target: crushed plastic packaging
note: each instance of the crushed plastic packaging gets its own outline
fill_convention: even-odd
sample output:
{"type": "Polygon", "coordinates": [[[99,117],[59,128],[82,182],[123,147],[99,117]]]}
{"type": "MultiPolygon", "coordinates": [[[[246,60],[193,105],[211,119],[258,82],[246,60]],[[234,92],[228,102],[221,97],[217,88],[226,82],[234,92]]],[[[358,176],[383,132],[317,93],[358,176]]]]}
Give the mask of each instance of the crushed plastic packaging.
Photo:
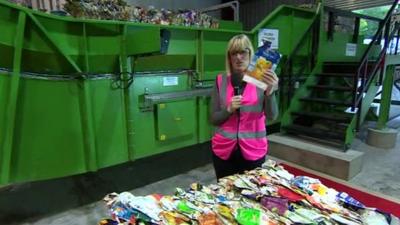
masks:
{"type": "Polygon", "coordinates": [[[262,206],[266,208],[271,211],[278,213],[280,215],[284,215],[284,214],[288,208],[288,199],[278,197],[268,196],[264,196],[266,197],[262,197],[260,202],[262,206]]]}
{"type": "Polygon", "coordinates": [[[165,25],[171,25],[186,26],[208,28],[219,28],[219,20],[213,17],[195,10],[177,10],[177,11],[162,9],[157,9],[153,6],[145,7],[136,6],[128,4],[125,0],[66,0],[64,6],[64,10],[70,15],[74,17],[90,19],[113,20],[119,20],[130,21],[138,23],[145,23],[165,25]]]}
{"type": "Polygon", "coordinates": [[[274,162],[269,161],[261,168],[222,178],[217,184],[203,185],[196,183],[192,184],[188,189],[177,188],[174,195],[161,195],[135,196],[128,192],[107,194],[104,199],[110,213],[110,218],[106,220],[102,219],[98,224],[105,225],[240,225],[272,225],[307,224],[330,225],[393,225],[392,221],[400,221],[397,217],[382,212],[376,209],[365,206],[357,200],[324,185],[318,180],[310,177],[300,176],[296,177],[274,162]],[[281,174],[288,174],[293,177],[288,180],[289,176],[281,174]]]}
{"type": "Polygon", "coordinates": [[[350,205],[353,206],[360,208],[365,208],[365,205],[355,199],[346,193],[344,192],[339,192],[337,195],[338,200],[345,203],[350,205]]]}
{"type": "Polygon", "coordinates": [[[275,71],[276,67],[280,60],[281,56],[276,50],[271,49],[271,41],[264,41],[262,46],[258,47],[253,57],[251,58],[249,66],[246,74],[243,78],[244,81],[251,83],[264,90],[266,90],[267,86],[265,83],[261,82],[261,78],[266,70],[271,70],[275,71]]]}
{"type": "Polygon", "coordinates": [[[261,211],[257,209],[247,208],[240,208],[237,213],[236,220],[242,225],[260,225],[261,211]]]}

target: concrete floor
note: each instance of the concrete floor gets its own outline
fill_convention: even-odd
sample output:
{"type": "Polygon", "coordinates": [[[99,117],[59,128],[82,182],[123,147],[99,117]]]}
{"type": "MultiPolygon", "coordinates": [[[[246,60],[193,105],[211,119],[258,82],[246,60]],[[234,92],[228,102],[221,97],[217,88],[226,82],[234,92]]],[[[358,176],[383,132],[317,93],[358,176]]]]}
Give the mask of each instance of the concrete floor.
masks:
{"type": "MultiPolygon", "coordinates": [[[[0,224],[69,225],[97,224],[100,219],[108,216],[108,212],[101,200],[106,193],[130,190],[134,195],[144,195],[154,193],[170,194],[174,192],[175,187],[187,187],[194,182],[199,182],[205,184],[215,183],[216,181],[211,161],[208,144],[204,144],[195,150],[190,148],[184,149],[134,162],[106,169],[95,173],[76,176],[50,181],[19,184],[6,188],[0,189],[0,224]],[[146,171],[146,173],[136,173],[136,171],[146,171]]],[[[365,152],[364,162],[362,171],[352,179],[350,183],[390,196],[400,199],[400,168],[399,164],[400,154],[400,138],[398,134],[396,147],[392,149],[380,149],[369,146],[364,142],[367,126],[374,126],[369,122],[362,130],[353,144],[353,149],[365,152]]],[[[390,121],[393,127],[399,130],[400,118],[398,122],[390,121]]]]}
{"type": "Polygon", "coordinates": [[[367,145],[363,139],[366,135],[364,131],[362,139],[356,139],[353,144],[353,149],[364,152],[364,159],[362,171],[350,180],[350,183],[390,196],[400,199],[400,168],[399,164],[400,154],[400,138],[398,133],[397,138],[397,142],[395,147],[391,149],[383,149],[377,148],[367,145]]]}

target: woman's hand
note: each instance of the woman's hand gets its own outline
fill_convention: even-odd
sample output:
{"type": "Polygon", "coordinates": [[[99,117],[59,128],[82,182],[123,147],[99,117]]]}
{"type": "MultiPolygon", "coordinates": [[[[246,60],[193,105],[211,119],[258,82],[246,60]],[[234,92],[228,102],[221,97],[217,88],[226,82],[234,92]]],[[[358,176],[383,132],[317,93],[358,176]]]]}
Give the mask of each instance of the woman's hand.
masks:
{"type": "Polygon", "coordinates": [[[265,93],[266,93],[267,96],[271,95],[274,91],[278,90],[279,84],[279,79],[274,71],[270,70],[266,70],[263,75],[261,80],[266,84],[268,85],[268,86],[265,93]]]}
{"type": "Polygon", "coordinates": [[[227,111],[230,113],[231,113],[235,112],[239,107],[240,109],[242,98],[242,96],[240,95],[236,95],[238,96],[233,96],[232,99],[231,104],[227,107],[227,111]]]}

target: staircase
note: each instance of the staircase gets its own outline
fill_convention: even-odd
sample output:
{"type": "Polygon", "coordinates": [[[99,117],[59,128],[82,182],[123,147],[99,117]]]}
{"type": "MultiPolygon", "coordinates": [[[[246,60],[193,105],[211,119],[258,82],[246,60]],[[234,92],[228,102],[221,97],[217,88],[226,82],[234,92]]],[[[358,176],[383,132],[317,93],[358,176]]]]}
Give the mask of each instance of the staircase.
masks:
{"type": "MultiPolygon", "coordinates": [[[[289,72],[293,71],[291,62],[286,64],[284,68],[284,75],[288,74],[289,80],[289,89],[288,99],[290,99],[289,107],[282,118],[281,127],[284,132],[290,134],[294,135],[333,146],[340,150],[345,151],[349,148],[360,125],[364,120],[372,102],[379,88],[382,84],[385,61],[385,56],[389,45],[395,34],[399,32],[400,24],[391,18],[398,1],[395,1],[384,19],[380,22],[380,26],[368,47],[367,47],[359,61],[343,62],[338,61],[332,62],[325,62],[317,61],[307,79],[300,89],[294,90],[292,85],[294,73],[289,72]],[[379,44],[384,38],[384,45],[381,49],[379,44]],[[294,92],[293,98],[290,94],[294,92]]],[[[357,28],[353,36],[353,41],[357,43],[358,33],[357,28]]],[[[332,33],[333,27],[328,28],[328,33],[332,33]]],[[[295,53],[287,58],[291,59],[295,53]]],[[[312,59],[310,64],[313,65],[312,59]]]]}
{"type": "Polygon", "coordinates": [[[324,62],[322,68],[322,72],[315,74],[315,81],[311,84],[305,84],[308,90],[307,95],[297,98],[302,107],[290,112],[292,120],[291,124],[281,127],[288,133],[315,140],[332,145],[344,150],[348,148],[346,144],[346,132],[357,110],[351,111],[352,101],[352,93],[355,88],[359,88],[359,82],[354,83],[354,78],[359,63],[349,62],[324,62]]]}

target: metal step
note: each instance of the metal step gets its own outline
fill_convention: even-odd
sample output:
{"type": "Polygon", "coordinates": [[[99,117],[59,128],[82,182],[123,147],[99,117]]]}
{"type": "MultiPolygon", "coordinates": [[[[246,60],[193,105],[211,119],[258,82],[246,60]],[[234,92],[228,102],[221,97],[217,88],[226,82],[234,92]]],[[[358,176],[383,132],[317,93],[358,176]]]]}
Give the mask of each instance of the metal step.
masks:
{"type": "MultiPolygon", "coordinates": [[[[358,68],[360,63],[358,62],[325,62],[323,65],[323,70],[324,72],[343,73],[354,73],[356,72],[358,68]]],[[[368,70],[372,69],[376,61],[372,60],[369,60],[368,63],[368,70]]]]}
{"type": "Polygon", "coordinates": [[[297,124],[293,124],[291,125],[282,127],[289,133],[293,133],[291,134],[310,136],[310,137],[320,139],[324,141],[327,139],[335,140],[335,142],[338,142],[343,143],[345,138],[345,134],[327,130],[298,125],[297,124]]]}
{"type": "Polygon", "coordinates": [[[324,85],[309,85],[308,88],[321,89],[325,90],[338,91],[344,91],[346,92],[353,91],[353,88],[351,87],[336,86],[324,85]]]}
{"type": "Polygon", "coordinates": [[[354,78],[355,74],[351,73],[327,73],[323,72],[325,73],[320,73],[316,74],[316,76],[321,77],[338,77],[343,78],[341,77],[348,78],[354,78]]]}
{"type": "Polygon", "coordinates": [[[299,99],[301,100],[299,101],[312,102],[325,104],[334,105],[345,106],[349,107],[353,105],[352,104],[351,102],[347,102],[335,100],[323,98],[309,97],[304,97],[299,99]]]}
{"type": "Polygon", "coordinates": [[[356,72],[357,69],[359,65],[358,64],[360,63],[356,62],[325,62],[323,66],[323,71],[325,72],[344,73],[351,73],[356,72]]]}
{"type": "Polygon", "coordinates": [[[318,112],[292,112],[293,115],[298,116],[303,116],[316,118],[328,120],[343,123],[347,123],[351,121],[352,117],[352,115],[347,116],[343,115],[334,114],[330,113],[318,112]]]}

